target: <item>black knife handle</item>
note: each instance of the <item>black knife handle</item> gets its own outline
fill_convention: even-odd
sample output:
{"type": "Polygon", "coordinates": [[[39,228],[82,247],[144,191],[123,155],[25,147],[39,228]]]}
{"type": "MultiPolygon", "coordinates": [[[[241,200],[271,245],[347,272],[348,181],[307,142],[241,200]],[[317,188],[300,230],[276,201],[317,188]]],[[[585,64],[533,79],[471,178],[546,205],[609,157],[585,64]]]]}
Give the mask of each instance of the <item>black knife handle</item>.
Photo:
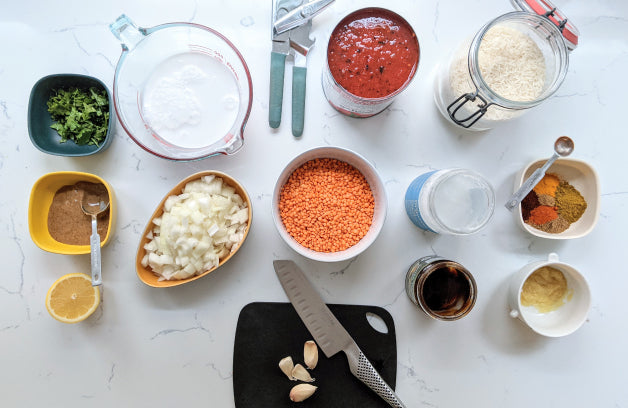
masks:
{"type": "Polygon", "coordinates": [[[406,408],[399,398],[391,388],[382,378],[359,348],[357,344],[353,343],[343,350],[347,356],[351,373],[375,392],[392,407],[399,408],[406,408]]]}

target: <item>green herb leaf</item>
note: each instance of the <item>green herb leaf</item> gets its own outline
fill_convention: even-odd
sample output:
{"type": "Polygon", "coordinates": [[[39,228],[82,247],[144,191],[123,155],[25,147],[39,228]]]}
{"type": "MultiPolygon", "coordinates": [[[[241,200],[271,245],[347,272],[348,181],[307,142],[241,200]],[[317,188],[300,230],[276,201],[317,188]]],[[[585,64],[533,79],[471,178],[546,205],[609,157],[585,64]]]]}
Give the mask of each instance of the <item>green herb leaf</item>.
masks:
{"type": "Polygon", "coordinates": [[[55,90],[47,103],[48,111],[55,122],[50,126],[57,131],[61,137],[61,143],[71,140],[79,145],[98,145],[102,143],[107,133],[109,118],[109,101],[106,91],[92,87],[88,89],[71,88],[55,90]]]}

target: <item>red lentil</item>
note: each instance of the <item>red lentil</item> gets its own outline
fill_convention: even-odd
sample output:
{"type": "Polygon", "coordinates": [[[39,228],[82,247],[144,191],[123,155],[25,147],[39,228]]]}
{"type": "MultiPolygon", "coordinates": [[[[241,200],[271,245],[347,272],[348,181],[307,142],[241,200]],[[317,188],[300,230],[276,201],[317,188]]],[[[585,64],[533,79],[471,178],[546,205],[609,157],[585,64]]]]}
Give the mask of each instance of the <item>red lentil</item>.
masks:
{"type": "Polygon", "coordinates": [[[349,248],[361,240],[369,230],[374,215],[374,197],[366,179],[357,169],[345,162],[335,159],[323,158],[308,161],[295,170],[282,187],[279,202],[279,211],[281,219],[288,233],[303,246],[318,252],[338,252],[349,248]]]}

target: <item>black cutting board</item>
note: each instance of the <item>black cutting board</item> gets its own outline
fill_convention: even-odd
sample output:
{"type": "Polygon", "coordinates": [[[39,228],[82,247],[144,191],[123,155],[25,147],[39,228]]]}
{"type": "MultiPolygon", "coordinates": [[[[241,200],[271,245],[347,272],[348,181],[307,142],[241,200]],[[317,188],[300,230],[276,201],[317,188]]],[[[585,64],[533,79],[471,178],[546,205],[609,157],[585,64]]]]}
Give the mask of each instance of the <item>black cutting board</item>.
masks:
{"type": "MultiPolygon", "coordinates": [[[[278,408],[287,407],[350,408],[354,407],[365,408],[389,407],[381,398],[351,374],[344,352],[340,352],[328,359],[320,349],[318,365],[310,373],[316,379],[312,384],[319,387],[311,398],[296,404],[289,399],[289,390],[299,382],[289,380],[278,367],[279,360],[290,355],[295,363],[303,364],[303,346],[305,341],[313,339],[309,332],[290,303],[267,303],[257,302],[246,305],[240,312],[235,335],[233,370],[233,385],[236,408],[278,408]]],[[[396,380],[397,351],[394,322],[391,315],[383,308],[372,306],[329,304],[329,308],[352,337],[385,381],[394,389],[396,380]],[[367,320],[367,313],[372,313],[380,317],[386,324],[388,332],[384,334],[374,329],[367,320]]]]}

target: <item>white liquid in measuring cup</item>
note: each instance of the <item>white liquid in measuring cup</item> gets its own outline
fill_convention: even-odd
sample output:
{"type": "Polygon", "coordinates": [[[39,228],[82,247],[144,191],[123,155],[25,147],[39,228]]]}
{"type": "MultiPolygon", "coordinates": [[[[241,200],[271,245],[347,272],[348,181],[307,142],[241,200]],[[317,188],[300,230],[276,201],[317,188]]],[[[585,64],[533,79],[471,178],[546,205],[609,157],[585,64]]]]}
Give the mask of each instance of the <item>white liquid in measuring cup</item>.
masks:
{"type": "Polygon", "coordinates": [[[141,109],[143,118],[152,130],[163,140],[179,147],[188,148],[198,148],[210,145],[224,137],[232,127],[238,114],[239,100],[238,86],[232,72],[220,60],[205,54],[189,52],[170,57],[157,66],[148,78],[141,93],[141,109]]]}

